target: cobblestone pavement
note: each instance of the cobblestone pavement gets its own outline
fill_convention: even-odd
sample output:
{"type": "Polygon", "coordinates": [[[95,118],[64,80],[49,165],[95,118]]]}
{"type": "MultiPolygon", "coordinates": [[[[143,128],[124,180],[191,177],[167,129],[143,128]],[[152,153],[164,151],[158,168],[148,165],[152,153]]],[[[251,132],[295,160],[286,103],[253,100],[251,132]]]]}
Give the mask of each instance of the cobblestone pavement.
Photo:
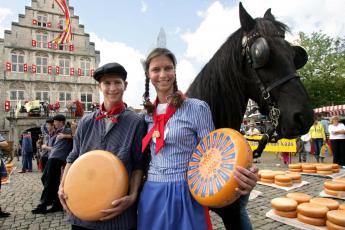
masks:
{"type": "MultiPolygon", "coordinates": [[[[41,173],[35,169],[34,172],[21,174],[17,173],[21,166],[20,162],[13,160],[17,168],[10,178],[10,184],[3,186],[0,196],[0,205],[2,209],[11,213],[10,217],[0,219],[0,230],[12,230],[27,229],[34,230],[47,229],[58,230],[71,229],[66,221],[66,215],[61,212],[44,215],[39,214],[35,215],[30,212],[37,204],[41,195],[42,187],[40,179],[41,173]]],[[[265,217],[265,215],[270,209],[270,200],[275,197],[283,196],[287,193],[283,190],[261,185],[257,185],[255,189],[264,193],[257,198],[249,202],[247,208],[254,229],[264,230],[273,229],[279,230],[282,229],[295,229],[294,227],[288,226],[265,217]]],[[[303,192],[315,196],[321,191],[325,178],[310,176],[303,176],[303,179],[311,183],[305,186],[292,190],[303,192]]],[[[261,169],[269,169],[286,170],[287,166],[281,165],[281,160],[276,154],[270,153],[265,153],[262,158],[262,162],[257,166],[261,169]]],[[[224,229],[221,219],[215,214],[211,212],[213,227],[216,230],[224,229]]],[[[296,162],[296,157],[293,157],[293,162],[296,162]]],[[[327,163],[332,159],[326,159],[327,163]]]]}

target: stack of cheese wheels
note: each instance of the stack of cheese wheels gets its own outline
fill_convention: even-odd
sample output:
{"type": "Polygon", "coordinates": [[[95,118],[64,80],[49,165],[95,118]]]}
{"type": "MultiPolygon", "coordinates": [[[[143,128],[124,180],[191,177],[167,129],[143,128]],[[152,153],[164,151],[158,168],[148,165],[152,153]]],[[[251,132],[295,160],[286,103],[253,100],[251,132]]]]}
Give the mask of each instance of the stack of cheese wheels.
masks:
{"type": "Polygon", "coordinates": [[[302,182],[302,178],[300,174],[296,172],[289,172],[285,174],[290,177],[291,177],[293,183],[300,183],[302,182]]]}
{"type": "Polygon", "coordinates": [[[126,169],[120,159],[110,152],[99,150],[93,150],[82,155],[72,164],[68,172],[67,172],[64,184],[64,191],[67,197],[66,202],[68,207],[73,214],[82,220],[91,221],[98,220],[105,215],[100,211],[102,210],[112,208],[112,202],[126,195],[128,190],[128,174],[126,169]]]}
{"type": "Polygon", "coordinates": [[[325,193],[334,196],[340,196],[344,194],[345,194],[345,183],[340,182],[331,180],[333,181],[325,181],[324,184],[324,189],[325,193]]]}
{"type": "Polygon", "coordinates": [[[268,173],[272,172],[272,170],[268,170],[264,169],[266,170],[259,170],[258,174],[258,178],[259,182],[261,179],[261,175],[264,173],[270,172],[268,173]]]}
{"type": "Polygon", "coordinates": [[[340,169],[339,170],[339,165],[334,163],[332,165],[331,163],[333,173],[339,173],[340,169]]]}
{"type": "Polygon", "coordinates": [[[274,183],[274,178],[276,174],[272,171],[271,172],[267,171],[266,172],[262,172],[260,177],[260,181],[261,181],[265,183],[274,183]]]}
{"type": "Polygon", "coordinates": [[[300,164],[289,164],[288,169],[289,167],[289,171],[294,172],[302,172],[302,165],[300,164]]]}
{"type": "Polygon", "coordinates": [[[283,217],[290,218],[296,218],[297,214],[296,209],[298,204],[297,203],[294,199],[283,197],[278,197],[280,198],[275,198],[271,200],[271,204],[273,209],[274,209],[275,214],[283,217]]]}
{"type": "Polygon", "coordinates": [[[345,210],[332,210],[327,213],[327,220],[326,224],[328,229],[333,230],[338,230],[340,229],[345,230],[345,210]]]}
{"type": "Polygon", "coordinates": [[[318,174],[324,175],[328,175],[333,174],[332,165],[325,164],[327,165],[316,165],[316,169],[318,174]]]}
{"type": "Polygon", "coordinates": [[[310,201],[310,203],[321,205],[326,207],[330,210],[334,210],[338,209],[339,205],[340,204],[336,201],[330,198],[326,198],[316,197],[317,198],[312,198],[310,201]]]}
{"type": "Polygon", "coordinates": [[[294,193],[289,193],[285,196],[287,197],[295,200],[298,204],[305,203],[309,202],[311,198],[313,197],[309,195],[301,192],[292,192],[294,193]]]}
{"type": "Polygon", "coordinates": [[[316,166],[313,164],[305,163],[303,164],[302,165],[302,171],[305,173],[316,173],[316,166]]]}
{"type": "Polygon", "coordinates": [[[304,223],[312,225],[321,226],[325,226],[326,224],[326,218],[327,212],[330,210],[325,206],[321,205],[312,203],[303,203],[298,205],[297,210],[297,216],[298,220],[304,223]]]}
{"type": "Polygon", "coordinates": [[[274,178],[274,183],[279,186],[286,187],[291,187],[293,185],[292,180],[293,179],[289,176],[285,175],[276,175],[274,178]]]}
{"type": "Polygon", "coordinates": [[[333,181],[340,182],[341,183],[345,183],[345,178],[334,178],[333,181]]]}
{"type": "Polygon", "coordinates": [[[236,189],[238,186],[237,182],[234,176],[234,171],[238,165],[246,169],[247,168],[251,167],[253,154],[251,149],[245,138],[240,133],[233,129],[227,128],[214,130],[200,141],[193,153],[189,161],[187,176],[189,189],[194,199],[204,206],[215,207],[222,207],[232,203],[237,199],[236,189]]]}
{"type": "Polygon", "coordinates": [[[339,206],[339,210],[345,210],[345,203],[341,204],[339,206]]]}

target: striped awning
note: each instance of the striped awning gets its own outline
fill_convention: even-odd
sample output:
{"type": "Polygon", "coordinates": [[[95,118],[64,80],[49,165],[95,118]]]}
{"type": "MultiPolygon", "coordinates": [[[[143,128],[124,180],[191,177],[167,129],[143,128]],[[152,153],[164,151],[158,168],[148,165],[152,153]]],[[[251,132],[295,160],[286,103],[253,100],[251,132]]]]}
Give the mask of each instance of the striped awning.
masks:
{"type": "Polygon", "coordinates": [[[345,105],[335,105],[331,106],[327,106],[313,109],[315,110],[313,111],[316,113],[329,113],[331,115],[345,115],[345,105]]]}

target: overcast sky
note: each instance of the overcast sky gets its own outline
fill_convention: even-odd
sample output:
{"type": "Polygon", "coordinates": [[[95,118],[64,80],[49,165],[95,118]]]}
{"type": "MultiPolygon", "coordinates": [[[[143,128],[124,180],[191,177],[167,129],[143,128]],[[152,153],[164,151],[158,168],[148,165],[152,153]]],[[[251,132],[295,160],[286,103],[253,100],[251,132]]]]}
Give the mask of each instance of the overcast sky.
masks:
{"type": "MultiPolygon", "coordinates": [[[[226,1],[196,0],[135,0],[129,1],[107,0],[69,0],[70,5],[75,8],[75,15],[79,16],[81,22],[85,27],[85,32],[90,33],[90,40],[95,43],[96,47],[101,53],[101,65],[110,62],[118,62],[125,66],[128,72],[128,88],[125,94],[125,100],[128,104],[136,107],[141,104],[141,99],[144,89],[144,75],[140,60],[146,56],[149,50],[154,47],[160,28],[164,28],[167,40],[167,48],[171,49],[176,55],[178,60],[177,73],[179,88],[185,91],[196,75],[230,34],[239,28],[238,5],[239,1],[230,0],[226,1]]],[[[297,32],[302,31],[308,34],[317,31],[321,31],[333,37],[345,35],[345,18],[344,14],[345,0],[242,0],[243,5],[253,17],[261,17],[268,8],[272,8],[272,13],[276,18],[289,26],[292,32],[288,39],[295,40],[297,32]]],[[[26,6],[31,6],[31,0],[0,0],[0,37],[4,37],[3,30],[10,29],[12,20],[18,22],[18,14],[23,14],[26,6]]]]}

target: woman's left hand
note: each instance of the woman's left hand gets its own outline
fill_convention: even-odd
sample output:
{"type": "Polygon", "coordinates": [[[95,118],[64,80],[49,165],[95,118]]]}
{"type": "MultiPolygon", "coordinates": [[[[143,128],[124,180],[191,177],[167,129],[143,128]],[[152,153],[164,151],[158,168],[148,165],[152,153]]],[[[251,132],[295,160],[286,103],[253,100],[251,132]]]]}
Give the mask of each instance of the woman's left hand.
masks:
{"type": "Polygon", "coordinates": [[[99,220],[103,221],[111,219],[121,214],[135,202],[136,198],[134,195],[128,195],[126,196],[125,196],[112,202],[112,208],[103,210],[100,211],[105,215],[99,220]]]}
{"type": "Polygon", "coordinates": [[[257,175],[259,169],[254,165],[247,169],[237,165],[236,170],[234,170],[234,177],[238,184],[238,188],[236,188],[237,197],[238,196],[240,196],[249,194],[253,189],[256,185],[258,176],[257,175]]]}

